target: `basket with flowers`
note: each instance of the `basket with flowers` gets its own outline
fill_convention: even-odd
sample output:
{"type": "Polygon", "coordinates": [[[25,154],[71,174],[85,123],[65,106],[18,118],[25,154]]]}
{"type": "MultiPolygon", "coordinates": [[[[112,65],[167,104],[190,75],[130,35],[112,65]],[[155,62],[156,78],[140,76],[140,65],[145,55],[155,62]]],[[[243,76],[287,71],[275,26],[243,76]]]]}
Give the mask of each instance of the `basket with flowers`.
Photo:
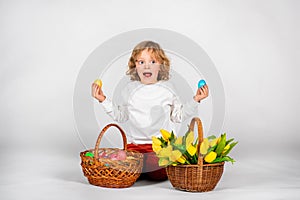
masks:
{"type": "Polygon", "coordinates": [[[219,181],[223,173],[224,163],[228,161],[234,164],[235,160],[228,155],[229,153],[238,142],[234,142],[233,138],[227,140],[226,133],[222,134],[219,138],[213,135],[203,139],[203,132],[201,120],[198,118],[193,118],[188,130],[184,136],[177,137],[174,133],[166,130],[160,130],[162,137],[152,137],[152,147],[154,151],[159,159],[158,165],[166,167],[168,177],[174,188],[187,191],[196,192],[204,192],[213,190],[219,181]],[[194,130],[194,125],[196,122],[198,126],[198,137],[195,141],[194,130]]]}

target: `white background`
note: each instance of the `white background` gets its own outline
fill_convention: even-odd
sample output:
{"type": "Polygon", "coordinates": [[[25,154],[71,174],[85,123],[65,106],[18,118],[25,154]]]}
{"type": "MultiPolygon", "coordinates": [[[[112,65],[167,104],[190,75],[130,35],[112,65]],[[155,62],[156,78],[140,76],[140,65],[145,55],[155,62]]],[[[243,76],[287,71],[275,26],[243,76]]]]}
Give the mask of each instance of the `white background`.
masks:
{"type": "Polygon", "coordinates": [[[109,197],[114,199],[143,196],[154,198],[164,197],[181,198],[187,196],[195,198],[215,199],[220,198],[227,199],[295,199],[300,195],[299,126],[300,101],[299,56],[299,0],[271,0],[185,1],[173,0],[141,1],[137,0],[119,1],[66,1],[41,1],[1,0],[0,5],[0,105],[1,109],[0,156],[0,199],[87,199],[109,197]],[[188,37],[200,45],[207,53],[214,63],[222,79],[226,97],[226,113],[223,130],[240,142],[231,155],[238,161],[233,165],[226,163],[224,174],[215,191],[201,194],[193,194],[175,191],[168,182],[155,184],[140,182],[131,188],[120,190],[103,189],[89,185],[81,172],[79,152],[85,150],[77,136],[73,114],[72,99],[76,79],[83,63],[94,49],[113,36],[140,28],[157,28],[175,31],[188,37]]]}

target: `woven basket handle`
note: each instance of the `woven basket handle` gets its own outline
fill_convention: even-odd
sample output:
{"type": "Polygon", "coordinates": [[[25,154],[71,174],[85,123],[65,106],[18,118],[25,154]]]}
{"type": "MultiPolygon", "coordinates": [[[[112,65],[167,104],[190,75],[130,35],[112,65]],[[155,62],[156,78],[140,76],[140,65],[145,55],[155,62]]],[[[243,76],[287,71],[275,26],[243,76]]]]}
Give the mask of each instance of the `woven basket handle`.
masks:
{"type": "Polygon", "coordinates": [[[200,144],[202,143],[203,139],[203,128],[202,123],[200,119],[196,117],[194,117],[191,121],[189,128],[189,131],[194,131],[194,127],[195,123],[197,123],[198,133],[198,144],[197,146],[198,156],[199,154],[198,159],[198,165],[202,166],[203,164],[203,158],[200,152],[200,144]]]}
{"type": "Polygon", "coordinates": [[[127,150],[127,139],[124,131],[123,130],[119,125],[115,124],[109,124],[105,126],[100,133],[97,139],[95,147],[95,159],[98,159],[99,149],[100,143],[102,138],[104,134],[107,130],[109,128],[114,126],[114,127],[118,128],[118,129],[120,132],[122,136],[123,142],[123,149],[126,150],[127,150]]]}

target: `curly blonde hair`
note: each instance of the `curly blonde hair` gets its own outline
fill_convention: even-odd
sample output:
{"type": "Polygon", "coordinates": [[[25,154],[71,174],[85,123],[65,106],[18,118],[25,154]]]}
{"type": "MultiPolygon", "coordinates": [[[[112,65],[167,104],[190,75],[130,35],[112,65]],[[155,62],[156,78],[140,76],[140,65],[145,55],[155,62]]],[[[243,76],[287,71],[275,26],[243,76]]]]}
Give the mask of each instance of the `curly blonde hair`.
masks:
{"type": "Polygon", "coordinates": [[[164,51],[160,46],[159,44],[152,41],[143,41],[136,45],[133,50],[129,60],[128,63],[128,69],[126,73],[126,74],[130,76],[130,79],[136,81],[140,81],[140,78],[136,70],[136,61],[141,52],[145,50],[149,51],[160,64],[160,70],[158,74],[158,80],[169,80],[170,62],[164,51]]]}

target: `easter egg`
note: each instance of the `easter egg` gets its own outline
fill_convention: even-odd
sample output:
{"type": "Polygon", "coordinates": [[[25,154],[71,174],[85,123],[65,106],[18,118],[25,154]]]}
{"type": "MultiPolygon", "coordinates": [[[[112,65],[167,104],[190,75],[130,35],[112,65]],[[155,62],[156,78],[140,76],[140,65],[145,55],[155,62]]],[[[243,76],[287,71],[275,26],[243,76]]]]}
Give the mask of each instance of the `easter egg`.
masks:
{"type": "Polygon", "coordinates": [[[96,84],[100,87],[102,87],[102,81],[99,79],[97,79],[93,82],[96,84]]]}
{"type": "Polygon", "coordinates": [[[94,155],[92,152],[86,152],[85,156],[90,157],[92,157],[93,159],[94,155]]]}
{"type": "Polygon", "coordinates": [[[204,81],[203,79],[199,81],[198,84],[198,88],[200,88],[204,86],[205,85],[206,85],[205,79],[204,81]]]}
{"type": "Polygon", "coordinates": [[[118,152],[117,157],[118,160],[125,160],[127,156],[125,151],[122,151],[122,150],[118,152]]]}
{"type": "Polygon", "coordinates": [[[99,154],[99,158],[107,158],[107,154],[103,151],[104,152],[100,152],[99,154]]]}
{"type": "Polygon", "coordinates": [[[114,153],[109,155],[109,159],[114,160],[118,160],[117,156],[118,155],[114,153]]]}

